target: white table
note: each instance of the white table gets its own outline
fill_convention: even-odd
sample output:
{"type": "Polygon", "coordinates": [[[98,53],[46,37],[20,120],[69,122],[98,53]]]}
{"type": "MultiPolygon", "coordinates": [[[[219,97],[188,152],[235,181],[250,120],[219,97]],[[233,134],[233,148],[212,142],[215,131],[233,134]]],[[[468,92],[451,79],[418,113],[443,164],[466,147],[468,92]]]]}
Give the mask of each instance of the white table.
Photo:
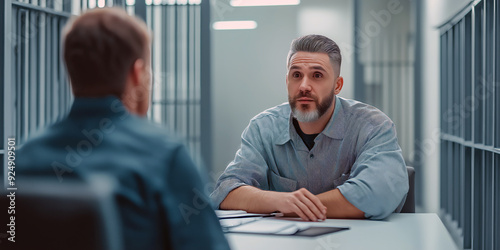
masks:
{"type": "MultiPolygon", "coordinates": [[[[429,213],[419,213],[415,214],[393,214],[383,221],[365,220],[349,220],[329,219],[323,222],[297,222],[300,223],[308,223],[319,226],[351,227],[347,230],[315,237],[280,236],[228,233],[226,235],[232,249],[237,250],[275,249],[340,250],[349,250],[364,249],[374,250],[378,249],[383,250],[453,250],[458,249],[450,235],[437,215],[429,213]]],[[[269,220],[277,220],[273,218],[263,218],[269,220]]]]}

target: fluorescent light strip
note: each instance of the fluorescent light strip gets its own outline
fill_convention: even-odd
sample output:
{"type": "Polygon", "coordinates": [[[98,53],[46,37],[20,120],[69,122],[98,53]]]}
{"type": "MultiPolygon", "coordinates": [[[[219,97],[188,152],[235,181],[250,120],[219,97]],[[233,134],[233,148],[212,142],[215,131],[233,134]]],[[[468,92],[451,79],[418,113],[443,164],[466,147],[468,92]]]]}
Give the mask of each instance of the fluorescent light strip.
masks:
{"type": "MultiPolygon", "coordinates": [[[[193,5],[200,5],[202,1],[203,0],[144,0],[145,1],[146,5],[150,6],[153,5],[188,5],[186,4],[193,5]]],[[[130,6],[135,5],[136,0],[126,0],[126,5],[130,6]]],[[[97,1],[95,0],[88,0],[91,1],[97,1]]],[[[142,0],[140,0],[138,1],[144,1],[142,0]]]]}
{"type": "Polygon", "coordinates": [[[234,7],[259,6],[274,6],[293,5],[298,5],[300,4],[300,0],[231,0],[230,5],[234,7]]]}
{"type": "Polygon", "coordinates": [[[213,25],[213,29],[216,30],[235,30],[250,29],[254,29],[257,27],[257,23],[254,21],[220,21],[218,22],[214,22],[213,25]]]}

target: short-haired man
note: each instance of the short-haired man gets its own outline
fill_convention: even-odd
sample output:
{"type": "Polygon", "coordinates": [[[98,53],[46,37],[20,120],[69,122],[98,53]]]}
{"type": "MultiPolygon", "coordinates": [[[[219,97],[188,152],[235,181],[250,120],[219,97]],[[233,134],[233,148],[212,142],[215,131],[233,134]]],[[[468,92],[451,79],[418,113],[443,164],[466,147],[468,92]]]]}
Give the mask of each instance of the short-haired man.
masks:
{"type": "Polygon", "coordinates": [[[209,196],[203,193],[205,187],[194,163],[182,143],[165,133],[164,129],[149,122],[144,118],[149,107],[151,77],[149,32],[144,22],[117,8],[92,9],[72,21],[65,28],[63,52],[75,99],[68,116],[61,121],[51,126],[39,136],[25,143],[18,154],[17,169],[21,175],[40,175],[53,176],[55,180],[63,181],[67,178],[85,178],[88,174],[101,173],[116,177],[118,184],[117,199],[123,226],[124,249],[229,249],[218,220],[209,203],[209,196]],[[182,206],[196,207],[196,212],[189,214],[182,206]]]}
{"type": "Polygon", "coordinates": [[[289,102],[269,109],[255,116],[243,133],[241,147],[236,154],[235,158],[220,177],[211,196],[215,203],[222,209],[242,209],[250,212],[265,213],[278,211],[288,214],[296,214],[304,220],[319,221],[329,218],[360,218],[383,219],[393,212],[398,211],[404,202],[408,188],[408,178],[404,160],[397,140],[395,127],[392,121],[378,109],[360,102],[344,99],[337,96],[343,87],[343,79],[340,75],[341,58],[340,49],[334,41],[321,35],[308,35],[293,40],[288,56],[286,81],[289,102]]]}

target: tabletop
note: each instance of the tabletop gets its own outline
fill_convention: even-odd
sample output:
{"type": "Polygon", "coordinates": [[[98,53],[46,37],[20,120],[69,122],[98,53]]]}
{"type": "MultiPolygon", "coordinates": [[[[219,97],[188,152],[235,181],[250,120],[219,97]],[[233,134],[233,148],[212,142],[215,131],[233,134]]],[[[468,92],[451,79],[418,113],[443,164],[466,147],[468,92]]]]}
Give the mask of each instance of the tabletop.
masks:
{"type": "Polygon", "coordinates": [[[225,233],[232,249],[238,250],[251,249],[280,249],[343,250],[369,249],[398,250],[404,249],[407,250],[451,250],[458,249],[439,217],[435,214],[431,213],[417,213],[415,214],[393,214],[384,220],[359,220],[329,219],[322,222],[303,222],[293,218],[262,218],[266,220],[297,220],[297,223],[307,223],[316,226],[350,227],[350,230],[343,231],[315,237],[282,236],[270,235],[262,235],[231,233],[225,233]]]}

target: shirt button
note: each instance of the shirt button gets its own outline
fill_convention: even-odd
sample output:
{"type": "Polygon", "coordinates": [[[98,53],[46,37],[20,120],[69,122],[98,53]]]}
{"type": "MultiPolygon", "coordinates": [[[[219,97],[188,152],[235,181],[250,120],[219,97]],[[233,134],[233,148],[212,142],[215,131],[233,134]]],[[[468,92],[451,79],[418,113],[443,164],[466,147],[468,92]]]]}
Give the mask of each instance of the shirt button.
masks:
{"type": "Polygon", "coordinates": [[[310,157],[311,159],[314,158],[314,154],[310,154],[310,157]]]}

